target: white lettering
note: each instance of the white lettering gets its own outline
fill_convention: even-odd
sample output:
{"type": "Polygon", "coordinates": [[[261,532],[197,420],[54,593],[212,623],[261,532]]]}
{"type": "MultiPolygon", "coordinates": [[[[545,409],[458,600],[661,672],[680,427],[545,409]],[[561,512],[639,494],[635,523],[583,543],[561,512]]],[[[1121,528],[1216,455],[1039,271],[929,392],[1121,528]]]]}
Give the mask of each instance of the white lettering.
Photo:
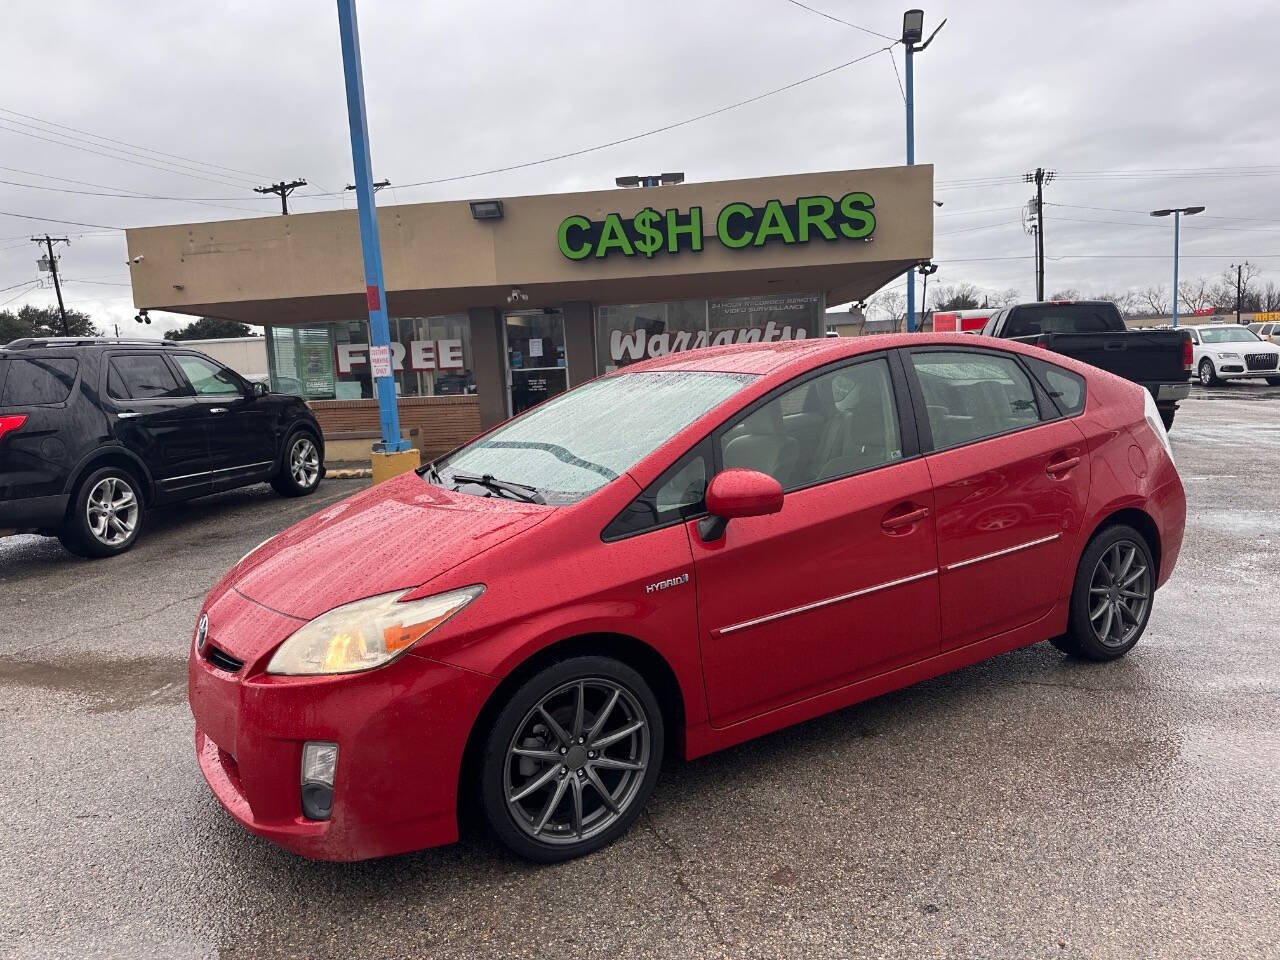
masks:
{"type": "Polygon", "coordinates": [[[433,370],[437,367],[437,357],[436,344],[431,341],[416,340],[411,343],[411,368],[416,371],[433,370]]]}
{"type": "Polygon", "coordinates": [[[442,369],[464,369],[462,339],[448,339],[437,341],[438,367],[442,369]]]}
{"type": "Polygon", "coordinates": [[[610,338],[610,355],[613,360],[618,361],[625,359],[633,361],[641,359],[645,353],[646,334],[640,330],[628,335],[619,330],[612,330],[610,338]]]}
{"type": "Polygon", "coordinates": [[[770,319],[763,328],[759,326],[723,329],[711,332],[704,330],[649,334],[642,330],[626,333],[617,329],[610,331],[609,356],[613,362],[632,361],[709,346],[721,346],[739,343],[774,342],[806,338],[806,329],[798,327],[794,329],[788,324],[780,327],[770,319]]]}
{"type": "Polygon", "coordinates": [[[342,343],[337,345],[337,365],[339,373],[351,373],[354,366],[364,366],[367,362],[367,345],[361,344],[342,343]]]}

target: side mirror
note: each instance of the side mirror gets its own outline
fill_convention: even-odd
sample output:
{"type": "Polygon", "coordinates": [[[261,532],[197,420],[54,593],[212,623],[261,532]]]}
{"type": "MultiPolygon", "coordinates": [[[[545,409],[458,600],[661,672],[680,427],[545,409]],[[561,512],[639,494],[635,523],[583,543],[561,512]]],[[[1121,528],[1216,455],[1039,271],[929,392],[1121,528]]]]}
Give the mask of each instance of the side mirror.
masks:
{"type": "Polygon", "coordinates": [[[268,385],[260,382],[254,381],[251,386],[253,397],[264,397],[269,395],[270,390],[268,385]]]}
{"type": "Polygon", "coordinates": [[[722,538],[729,519],[765,515],[779,512],[783,505],[783,491],[778,480],[759,471],[737,468],[730,468],[719,473],[711,480],[706,493],[706,504],[709,515],[699,522],[699,534],[704,543],[722,538]]]}

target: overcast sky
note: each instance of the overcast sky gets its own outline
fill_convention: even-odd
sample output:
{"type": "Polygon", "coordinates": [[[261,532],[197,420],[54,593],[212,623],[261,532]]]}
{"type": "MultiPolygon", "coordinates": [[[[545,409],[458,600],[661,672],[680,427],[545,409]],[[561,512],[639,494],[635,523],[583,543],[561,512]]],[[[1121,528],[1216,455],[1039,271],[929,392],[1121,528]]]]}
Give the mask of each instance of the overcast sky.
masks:
{"type": "MultiPolygon", "coordinates": [[[[984,0],[926,4],[926,31],[950,17],[931,49],[916,58],[917,161],[936,164],[936,281],[1035,291],[1031,239],[1023,233],[1021,208],[1032,192],[1020,176],[1038,165],[1057,170],[1046,211],[1047,287],[1093,293],[1170,282],[1173,223],[1144,214],[1157,207],[1205,204],[1206,215],[1184,222],[1182,276],[1213,275],[1246,257],[1280,280],[1280,77],[1273,71],[1280,9],[1275,0],[1224,0],[1210,5],[1179,0],[984,0]]],[[[278,202],[250,190],[272,179],[303,177],[312,185],[290,199],[296,212],[337,207],[343,199],[305,194],[337,191],[352,178],[335,6],[322,0],[255,2],[66,0],[7,4],[0,53],[0,181],[0,202],[0,305],[53,304],[53,290],[14,286],[36,278],[35,232],[71,236],[61,260],[68,303],[135,334],[123,234],[107,228],[278,214],[278,202]],[[210,199],[206,203],[81,195],[53,189],[210,199]],[[15,218],[12,214],[77,221],[88,226],[15,218]]],[[[875,51],[890,41],[817,15],[787,0],[621,0],[422,3],[405,0],[361,0],[360,15],[375,174],[398,184],[468,174],[616,140],[725,106],[875,51]]],[[[904,103],[891,61],[902,67],[899,47],[820,78],[707,120],[574,158],[456,182],[383,191],[381,204],[601,188],[621,174],[684,170],[691,182],[903,163],[904,103]]],[[[902,3],[806,0],[808,6],[890,37],[900,35],[902,3]]]]}

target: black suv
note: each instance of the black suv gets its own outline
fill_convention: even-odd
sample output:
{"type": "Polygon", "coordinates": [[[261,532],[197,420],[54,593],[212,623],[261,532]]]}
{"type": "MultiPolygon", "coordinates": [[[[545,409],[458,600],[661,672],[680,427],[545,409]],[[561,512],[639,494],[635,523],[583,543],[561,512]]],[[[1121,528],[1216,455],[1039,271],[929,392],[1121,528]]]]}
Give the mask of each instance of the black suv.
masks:
{"type": "Polygon", "coordinates": [[[201,353],[171,341],[51,338],[17,340],[0,347],[0,527],[57,536],[68,549],[87,557],[108,557],[128,549],[138,537],[147,508],[267,480],[283,496],[301,496],[315,491],[324,473],[322,435],[312,412],[296,397],[272,394],[201,353]]]}

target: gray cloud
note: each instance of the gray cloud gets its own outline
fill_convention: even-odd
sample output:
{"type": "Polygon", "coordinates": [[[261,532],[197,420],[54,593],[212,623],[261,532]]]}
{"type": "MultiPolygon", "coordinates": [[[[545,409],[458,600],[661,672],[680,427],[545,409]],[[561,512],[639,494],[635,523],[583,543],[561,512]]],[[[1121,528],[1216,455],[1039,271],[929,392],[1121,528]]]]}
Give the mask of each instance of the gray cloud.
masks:
{"type": "MultiPolygon", "coordinates": [[[[1040,164],[1060,172],[1045,194],[1050,202],[1137,212],[1050,207],[1047,212],[1048,287],[1097,291],[1170,282],[1171,224],[1143,214],[1153,207],[1201,203],[1210,209],[1184,228],[1183,275],[1217,275],[1231,261],[1249,258],[1280,279],[1280,135],[1273,121],[1280,85],[1269,74],[1280,9],[1268,0],[1229,0],[1212,6],[1141,1],[1017,2],[926,4],[927,28],[951,18],[933,46],[916,61],[918,160],[935,163],[939,200],[936,280],[1033,291],[1032,243],[1021,230],[1019,209],[1031,192],[1017,177],[1040,164]],[[1156,175],[1150,171],[1224,167],[1213,175],[1156,175]]],[[[237,171],[200,167],[206,179],[126,163],[0,129],[0,166],[38,172],[42,178],[0,170],[0,179],[87,191],[95,188],[45,178],[58,177],[173,197],[212,198],[206,203],[84,196],[0,184],[0,210],[114,226],[221,219],[277,209],[249,189],[266,178],[306,177],[313,186],[290,200],[296,211],[322,209],[351,201],[304,195],[339,190],[351,177],[335,9],[325,2],[140,4],[102,1],[10,5],[0,61],[0,107],[237,171]]],[[[626,3],[508,2],[440,4],[363,0],[360,11],[376,174],[402,184],[530,160],[622,137],[716,108],[870,52],[881,42],[779,0],[626,3]]],[[[538,167],[442,185],[384,192],[384,203],[595,188],[619,174],[678,169],[703,180],[900,163],[903,156],[903,101],[887,53],[759,103],[645,140],[538,167]]],[[[134,331],[122,236],[87,228],[0,217],[0,289],[34,278],[37,249],[24,238],[44,228],[73,236],[62,263],[71,304],[134,331]]],[[[898,33],[903,4],[815,0],[810,5],[891,35],[898,33]]],[[[52,290],[17,290],[14,303],[52,303],[52,290]]],[[[31,122],[0,113],[1,128],[31,122]]]]}

